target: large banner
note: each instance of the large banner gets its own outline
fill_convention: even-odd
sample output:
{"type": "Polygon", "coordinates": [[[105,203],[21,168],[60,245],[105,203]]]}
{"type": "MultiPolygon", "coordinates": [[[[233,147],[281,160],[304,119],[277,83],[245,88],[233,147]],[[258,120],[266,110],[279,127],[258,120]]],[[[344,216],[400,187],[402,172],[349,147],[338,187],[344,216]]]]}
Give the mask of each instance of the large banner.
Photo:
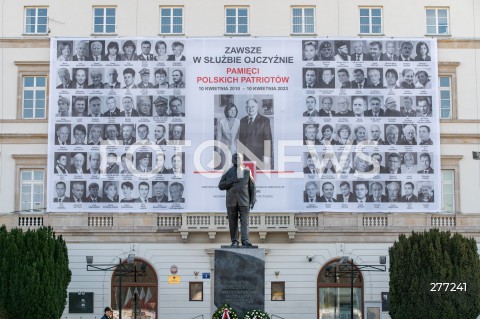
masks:
{"type": "Polygon", "coordinates": [[[225,193],[217,188],[223,170],[230,168],[232,152],[242,152],[256,180],[258,201],[254,211],[277,212],[437,212],[441,205],[439,115],[437,81],[437,47],[434,39],[248,39],[181,39],[137,38],[77,39],[52,39],[49,122],[48,210],[52,212],[214,212],[225,211],[225,193]]]}

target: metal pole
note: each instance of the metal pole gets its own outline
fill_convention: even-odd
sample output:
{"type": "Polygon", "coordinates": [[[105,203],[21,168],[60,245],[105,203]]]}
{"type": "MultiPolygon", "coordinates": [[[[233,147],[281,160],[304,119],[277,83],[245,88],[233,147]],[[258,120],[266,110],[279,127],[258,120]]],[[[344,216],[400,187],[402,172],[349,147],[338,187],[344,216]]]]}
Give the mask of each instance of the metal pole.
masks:
{"type": "Polygon", "coordinates": [[[354,300],[353,297],[354,278],[353,263],[353,258],[351,261],[351,319],[354,319],[354,312],[353,305],[354,307],[353,300],[354,300]]]}
{"type": "MultiPolygon", "coordinates": [[[[134,293],[134,319],[137,319],[137,293],[134,293]]],[[[136,284],[137,280],[137,275],[136,266],[134,263],[134,281],[136,284]]]]}
{"type": "Polygon", "coordinates": [[[118,300],[119,304],[119,319],[122,319],[122,267],[121,258],[119,258],[119,296],[118,300]]]}
{"type": "Polygon", "coordinates": [[[137,319],[137,294],[135,291],[134,296],[134,308],[133,312],[134,318],[132,319],[137,319]]]}

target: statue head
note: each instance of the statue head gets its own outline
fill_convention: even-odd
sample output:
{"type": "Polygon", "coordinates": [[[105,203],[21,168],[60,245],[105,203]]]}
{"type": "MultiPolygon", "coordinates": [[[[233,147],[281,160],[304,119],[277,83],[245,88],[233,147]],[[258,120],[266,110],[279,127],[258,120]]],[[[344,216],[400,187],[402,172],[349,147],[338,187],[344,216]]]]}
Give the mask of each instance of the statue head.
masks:
{"type": "Polygon", "coordinates": [[[237,165],[242,165],[243,163],[243,155],[239,153],[236,153],[232,155],[232,162],[233,164],[239,166],[237,165]]]}

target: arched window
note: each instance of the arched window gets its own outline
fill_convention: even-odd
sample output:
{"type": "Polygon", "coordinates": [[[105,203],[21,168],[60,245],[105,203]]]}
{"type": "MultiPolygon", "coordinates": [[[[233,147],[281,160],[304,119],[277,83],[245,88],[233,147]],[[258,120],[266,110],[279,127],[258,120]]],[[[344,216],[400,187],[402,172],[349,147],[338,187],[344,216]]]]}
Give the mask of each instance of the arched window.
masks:
{"type": "Polygon", "coordinates": [[[112,276],[111,303],[113,309],[117,314],[119,309],[118,305],[119,301],[120,285],[120,273],[121,273],[122,317],[127,318],[145,318],[158,319],[158,281],[156,273],[154,269],[150,264],[143,260],[136,258],[133,264],[129,264],[125,261],[122,265],[121,269],[117,266],[112,276]]]}
{"type": "MultiPolygon", "coordinates": [[[[318,319],[351,319],[351,291],[352,285],[351,281],[352,275],[352,264],[340,264],[339,259],[335,259],[326,264],[321,270],[318,276],[317,283],[318,319]]],[[[363,318],[363,279],[361,271],[353,263],[353,297],[354,319],[359,319],[363,318]]]]}

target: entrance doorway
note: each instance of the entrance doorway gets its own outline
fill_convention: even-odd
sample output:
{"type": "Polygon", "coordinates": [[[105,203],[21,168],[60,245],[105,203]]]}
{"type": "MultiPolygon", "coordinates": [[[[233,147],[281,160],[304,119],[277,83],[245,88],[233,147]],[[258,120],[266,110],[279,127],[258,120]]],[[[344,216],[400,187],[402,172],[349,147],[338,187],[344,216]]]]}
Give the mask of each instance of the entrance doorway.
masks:
{"type": "MultiPolygon", "coordinates": [[[[351,319],[351,271],[346,271],[340,268],[339,259],[331,261],[322,268],[318,276],[317,283],[318,317],[318,319],[351,319]]],[[[353,297],[354,319],[363,319],[363,278],[362,274],[354,264],[353,278],[354,276],[353,287],[353,297]]]]}
{"type": "MultiPolygon", "coordinates": [[[[122,316],[123,319],[158,319],[158,281],[156,273],[154,269],[150,264],[143,260],[136,258],[131,266],[125,262],[122,266],[121,286],[122,316]]],[[[111,294],[111,302],[113,310],[118,313],[119,308],[118,304],[119,300],[120,284],[119,267],[117,267],[113,273],[112,277],[111,294]]]]}

